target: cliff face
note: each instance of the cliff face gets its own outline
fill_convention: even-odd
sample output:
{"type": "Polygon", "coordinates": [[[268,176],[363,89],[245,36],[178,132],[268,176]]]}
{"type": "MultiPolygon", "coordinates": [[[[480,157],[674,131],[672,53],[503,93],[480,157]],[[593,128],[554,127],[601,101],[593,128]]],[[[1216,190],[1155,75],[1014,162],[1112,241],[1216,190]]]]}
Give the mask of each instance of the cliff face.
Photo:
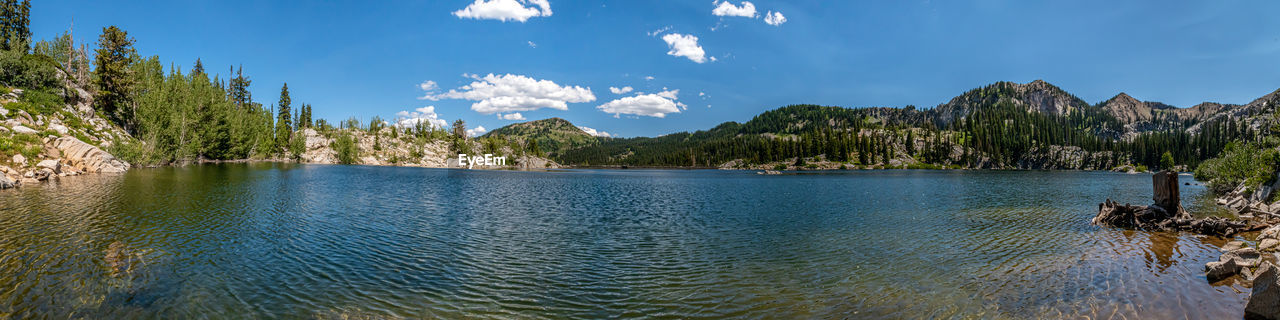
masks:
{"type": "Polygon", "coordinates": [[[1201,123],[1242,107],[1238,105],[1205,102],[1189,108],[1178,108],[1159,102],[1143,102],[1124,93],[1120,94],[1104,102],[1100,106],[1108,114],[1120,121],[1124,126],[1124,138],[1131,138],[1141,133],[1157,131],[1186,130],[1197,127],[1201,123]]]}

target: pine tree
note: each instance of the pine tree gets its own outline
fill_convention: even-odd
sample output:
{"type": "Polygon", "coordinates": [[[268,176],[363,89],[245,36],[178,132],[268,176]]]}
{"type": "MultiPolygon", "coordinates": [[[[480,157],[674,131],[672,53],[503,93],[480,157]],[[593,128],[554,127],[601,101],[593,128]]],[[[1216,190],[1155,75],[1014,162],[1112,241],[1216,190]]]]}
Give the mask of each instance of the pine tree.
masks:
{"type": "Polygon", "coordinates": [[[134,40],[128,37],[127,33],[115,26],[110,26],[104,28],[99,40],[99,47],[96,51],[95,64],[95,73],[97,80],[97,95],[95,99],[96,107],[116,123],[135,133],[133,126],[134,114],[130,104],[131,91],[134,84],[129,67],[136,53],[133,48],[134,40]]]}
{"type": "Polygon", "coordinates": [[[278,118],[275,131],[276,145],[280,147],[284,147],[287,146],[290,140],[293,128],[292,128],[290,107],[291,101],[288,90],[287,83],[282,86],[279,103],[278,118]]]}

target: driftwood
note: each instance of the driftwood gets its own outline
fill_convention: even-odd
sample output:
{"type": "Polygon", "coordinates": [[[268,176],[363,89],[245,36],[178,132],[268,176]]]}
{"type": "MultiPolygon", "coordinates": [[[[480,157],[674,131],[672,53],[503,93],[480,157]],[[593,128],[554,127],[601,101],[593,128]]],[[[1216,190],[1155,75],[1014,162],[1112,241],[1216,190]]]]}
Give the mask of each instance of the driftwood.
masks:
{"type": "Polygon", "coordinates": [[[1092,219],[1092,224],[1131,229],[1174,231],[1183,231],[1216,236],[1229,236],[1241,232],[1258,229],[1245,221],[1233,220],[1216,217],[1196,219],[1185,211],[1180,204],[1180,197],[1176,173],[1167,171],[1153,174],[1154,204],[1150,206],[1121,205],[1108,199],[1099,205],[1099,211],[1096,217],[1092,219]]]}

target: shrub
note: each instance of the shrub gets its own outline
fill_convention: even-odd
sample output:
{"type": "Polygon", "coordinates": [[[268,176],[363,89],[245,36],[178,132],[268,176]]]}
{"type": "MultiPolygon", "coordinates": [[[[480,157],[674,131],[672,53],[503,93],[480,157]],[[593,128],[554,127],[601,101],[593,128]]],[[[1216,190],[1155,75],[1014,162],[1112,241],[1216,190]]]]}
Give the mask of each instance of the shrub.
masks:
{"type": "Polygon", "coordinates": [[[331,146],[336,152],[339,163],[344,164],[351,164],[356,162],[359,156],[359,152],[354,139],[348,134],[340,134],[338,138],[333,142],[331,146]]]}
{"type": "Polygon", "coordinates": [[[61,85],[56,76],[56,63],[46,56],[40,55],[29,55],[19,50],[5,50],[0,52],[0,83],[14,87],[28,89],[61,89],[61,85]]]}
{"type": "Polygon", "coordinates": [[[1218,157],[1201,163],[1195,170],[1194,177],[1201,181],[1208,181],[1210,187],[1215,193],[1222,194],[1229,192],[1241,184],[1245,184],[1249,189],[1271,181],[1280,165],[1280,152],[1274,149],[1256,144],[1243,144],[1234,142],[1229,144],[1218,157]]]}

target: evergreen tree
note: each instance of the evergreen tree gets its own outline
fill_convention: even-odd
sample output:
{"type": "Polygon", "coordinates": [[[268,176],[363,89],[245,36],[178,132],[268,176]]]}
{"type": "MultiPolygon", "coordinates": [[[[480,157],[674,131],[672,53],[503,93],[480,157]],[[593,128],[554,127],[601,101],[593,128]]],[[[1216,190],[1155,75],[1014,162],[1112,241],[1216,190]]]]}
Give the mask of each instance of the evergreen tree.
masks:
{"type": "Polygon", "coordinates": [[[104,28],[99,40],[95,61],[95,73],[97,81],[97,94],[95,101],[97,108],[113,121],[132,132],[136,132],[133,126],[134,114],[131,105],[132,88],[134,84],[130,72],[129,67],[136,53],[133,48],[134,40],[128,37],[127,33],[115,26],[110,26],[104,28]]]}
{"type": "Polygon", "coordinates": [[[291,100],[286,82],[282,87],[279,102],[278,118],[275,129],[276,145],[279,146],[287,146],[290,140],[293,129],[291,121],[291,113],[290,108],[291,100]]]}
{"type": "Polygon", "coordinates": [[[466,137],[466,125],[464,121],[460,119],[458,119],[453,122],[452,129],[452,133],[455,137],[465,139],[466,137]]]}

